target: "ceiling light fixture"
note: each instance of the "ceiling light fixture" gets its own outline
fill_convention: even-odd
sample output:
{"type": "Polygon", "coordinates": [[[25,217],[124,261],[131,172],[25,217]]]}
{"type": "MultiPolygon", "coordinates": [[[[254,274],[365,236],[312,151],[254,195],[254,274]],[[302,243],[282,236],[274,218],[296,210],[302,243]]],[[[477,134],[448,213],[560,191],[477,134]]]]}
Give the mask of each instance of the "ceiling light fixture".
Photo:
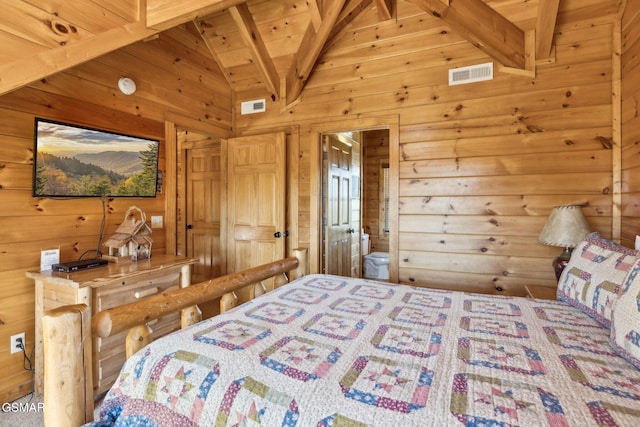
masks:
{"type": "Polygon", "coordinates": [[[126,95],[130,95],[134,93],[136,90],[136,85],[134,81],[130,78],[126,77],[121,77],[118,81],[118,86],[121,92],[126,95]]]}

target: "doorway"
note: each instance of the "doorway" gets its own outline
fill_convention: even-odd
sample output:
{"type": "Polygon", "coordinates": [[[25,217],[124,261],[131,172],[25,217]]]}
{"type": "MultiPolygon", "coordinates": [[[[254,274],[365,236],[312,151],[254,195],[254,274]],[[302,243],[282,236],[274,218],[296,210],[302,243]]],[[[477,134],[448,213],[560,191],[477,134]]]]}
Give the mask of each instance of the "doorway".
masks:
{"type": "Polygon", "coordinates": [[[322,234],[322,272],[328,274],[339,275],[347,277],[362,277],[361,262],[362,249],[360,244],[361,238],[361,155],[361,132],[339,132],[324,134],[322,138],[323,161],[322,234]]]}
{"type": "MultiPolygon", "coordinates": [[[[362,276],[362,229],[373,238],[370,250],[386,250],[389,254],[389,281],[398,282],[398,152],[399,128],[397,115],[348,120],[312,127],[310,134],[311,151],[310,238],[310,272],[332,272],[330,245],[337,247],[339,241],[341,250],[335,250],[342,255],[342,270],[339,274],[351,276],[362,276]],[[331,177],[329,170],[329,154],[325,155],[331,137],[338,140],[358,140],[358,153],[356,165],[352,167],[349,182],[349,186],[343,178],[331,177]],[[349,236],[344,239],[333,239],[329,237],[331,231],[328,227],[331,213],[337,214],[340,210],[351,214],[350,226],[342,226],[342,233],[349,236]],[[389,197],[381,205],[379,195],[381,167],[386,169],[386,188],[389,197]],[[371,149],[365,149],[362,140],[369,135],[373,135],[373,140],[379,140],[379,135],[385,135],[385,148],[372,144],[371,149]],[[336,203],[340,198],[330,197],[328,192],[331,187],[342,188],[341,202],[336,203]],[[375,186],[370,185],[371,176],[375,176],[375,186]],[[347,275],[344,268],[346,263],[350,268],[347,275]],[[376,155],[381,156],[383,152],[385,157],[383,162],[376,155]],[[381,217],[383,225],[381,235],[380,230],[381,217]],[[345,248],[352,248],[349,255],[345,248]],[[350,262],[343,261],[350,256],[350,262]],[[375,168],[369,165],[375,163],[375,168]],[[380,216],[381,209],[385,210],[380,216]]],[[[338,224],[334,216],[333,224],[338,224]]]]}

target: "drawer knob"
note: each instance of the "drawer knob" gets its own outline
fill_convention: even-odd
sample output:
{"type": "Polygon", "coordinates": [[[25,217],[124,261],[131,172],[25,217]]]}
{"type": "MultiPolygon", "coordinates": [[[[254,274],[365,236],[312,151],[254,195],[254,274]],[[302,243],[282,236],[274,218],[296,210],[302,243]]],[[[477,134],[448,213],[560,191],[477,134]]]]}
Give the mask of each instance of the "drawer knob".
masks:
{"type": "Polygon", "coordinates": [[[150,288],[143,290],[135,292],[134,296],[135,296],[136,299],[140,299],[148,296],[157,294],[158,292],[158,288],[156,287],[152,287],[154,288],[150,288]]]}

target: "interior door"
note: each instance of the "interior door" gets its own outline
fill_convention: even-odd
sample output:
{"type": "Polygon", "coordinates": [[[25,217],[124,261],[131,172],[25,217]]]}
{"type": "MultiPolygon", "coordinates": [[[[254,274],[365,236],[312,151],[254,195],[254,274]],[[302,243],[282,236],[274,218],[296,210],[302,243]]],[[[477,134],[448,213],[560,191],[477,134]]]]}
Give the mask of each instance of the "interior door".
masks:
{"type": "Polygon", "coordinates": [[[325,204],[326,208],[325,269],[326,273],[350,277],[352,273],[352,237],[355,232],[352,226],[352,160],[352,145],[342,141],[331,135],[326,135],[325,140],[327,157],[326,174],[326,199],[325,204]]]}
{"type": "Polygon", "coordinates": [[[198,258],[198,263],[194,265],[192,272],[192,281],[196,283],[226,274],[226,264],[221,239],[223,191],[223,183],[225,182],[222,151],[219,143],[216,147],[196,148],[186,150],[186,225],[187,257],[198,258]]]}
{"type": "MultiPolygon", "coordinates": [[[[286,201],[285,186],[285,169],[286,149],[284,132],[253,136],[228,139],[228,223],[229,227],[227,249],[228,263],[228,273],[238,271],[283,258],[286,250],[285,239],[287,234],[285,228],[286,201]]],[[[249,290],[237,292],[239,303],[250,299],[249,290]]],[[[272,280],[265,283],[267,290],[273,289],[272,280]]]]}
{"type": "MultiPolygon", "coordinates": [[[[184,165],[184,196],[180,190],[180,210],[183,214],[181,224],[184,231],[184,255],[190,258],[195,258],[199,261],[192,268],[192,283],[196,283],[226,274],[226,167],[226,144],[220,138],[192,131],[183,130],[176,132],[182,152],[181,158],[184,165]]],[[[219,314],[219,304],[216,299],[199,305],[204,319],[219,314]]]]}

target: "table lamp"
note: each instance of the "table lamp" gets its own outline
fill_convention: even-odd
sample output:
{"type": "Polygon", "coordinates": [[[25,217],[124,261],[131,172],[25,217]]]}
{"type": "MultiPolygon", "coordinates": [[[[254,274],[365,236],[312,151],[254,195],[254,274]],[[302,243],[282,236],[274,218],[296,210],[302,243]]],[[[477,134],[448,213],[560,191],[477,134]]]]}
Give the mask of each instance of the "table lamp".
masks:
{"type": "Polygon", "coordinates": [[[590,228],[581,210],[581,206],[575,205],[567,205],[565,206],[557,206],[553,208],[538,238],[538,242],[545,245],[564,247],[563,252],[553,260],[552,265],[558,281],[564,268],[568,263],[571,256],[571,251],[586,235],[590,233],[590,228]]]}

